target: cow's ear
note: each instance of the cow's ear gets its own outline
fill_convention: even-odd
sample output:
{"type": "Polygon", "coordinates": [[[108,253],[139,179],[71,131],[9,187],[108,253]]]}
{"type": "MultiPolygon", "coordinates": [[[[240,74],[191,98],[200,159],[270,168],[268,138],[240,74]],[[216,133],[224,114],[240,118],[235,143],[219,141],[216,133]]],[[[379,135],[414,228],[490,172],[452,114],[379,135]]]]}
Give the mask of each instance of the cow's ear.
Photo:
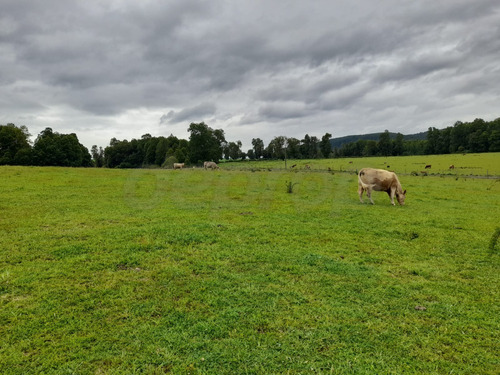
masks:
{"type": "Polygon", "coordinates": [[[403,195],[406,195],[406,188],[403,193],[403,195]]]}

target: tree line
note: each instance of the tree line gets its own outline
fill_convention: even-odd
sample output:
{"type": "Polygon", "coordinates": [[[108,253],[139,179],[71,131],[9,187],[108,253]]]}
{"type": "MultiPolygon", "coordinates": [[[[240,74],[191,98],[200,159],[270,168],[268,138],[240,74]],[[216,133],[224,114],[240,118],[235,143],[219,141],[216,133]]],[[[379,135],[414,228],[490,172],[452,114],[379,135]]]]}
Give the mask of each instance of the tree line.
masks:
{"type": "Polygon", "coordinates": [[[90,167],[94,165],[90,154],[87,148],[80,143],[75,133],[67,134],[62,134],[55,132],[50,128],[47,128],[40,133],[32,146],[29,140],[30,134],[26,126],[22,126],[18,127],[13,124],[0,125],[0,165],[26,165],[49,166],[90,167]]]}
{"type": "Polygon", "coordinates": [[[443,129],[429,128],[425,140],[406,140],[400,132],[393,138],[387,130],[379,135],[379,140],[360,140],[332,148],[330,140],[333,136],[328,132],[320,138],[306,134],[303,139],[283,136],[275,136],[266,147],[261,138],[252,138],[252,148],[245,152],[241,151],[242,141],[228,142],[222,129],[213,129],[203,122],[189,124],[189,140],[180,139],[172,135],[156,137],[144,133],[140,139],[124,140],[111,139],[109,146],[104,148],[93,145],[90,151],[78,141],[76,134],[59,134],[48,127],[40,133],[32,144],[29,140],[30,136],[27,126],[0,125],[0,165],[21,165],[126,168],[157,167],[170,167],[177,162],[193,165],[199,165],[206,161],[253,159],[304,159],[373,156],[387,156],[462,153],[500,152],[500,117],[490,122],[479,119],[469,122],[457,122],[452,126],[443,129]]]}

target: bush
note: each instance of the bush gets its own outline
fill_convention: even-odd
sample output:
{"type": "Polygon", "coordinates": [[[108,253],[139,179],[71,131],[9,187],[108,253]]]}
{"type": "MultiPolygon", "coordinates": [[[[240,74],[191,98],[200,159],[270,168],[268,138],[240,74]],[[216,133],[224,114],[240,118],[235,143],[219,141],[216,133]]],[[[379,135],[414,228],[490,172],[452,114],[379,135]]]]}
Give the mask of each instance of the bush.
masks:
{"type": "Polygon", "coordinates": [[[178,159],[174,156],[168,156],[162,165],[162,168],[167,168],[171,169],[173,168],[173,164],[178,162],[178,159]]]}

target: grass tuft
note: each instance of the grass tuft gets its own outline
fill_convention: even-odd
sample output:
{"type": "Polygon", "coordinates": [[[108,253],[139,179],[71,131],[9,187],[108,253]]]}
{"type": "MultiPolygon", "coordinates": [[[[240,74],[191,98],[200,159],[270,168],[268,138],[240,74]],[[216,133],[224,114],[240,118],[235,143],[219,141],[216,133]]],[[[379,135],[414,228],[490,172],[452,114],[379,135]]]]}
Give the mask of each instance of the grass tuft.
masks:
{"type": "Polygon", "coordinates": [[[285,182],[286,186],[286,189],[287,193],[291,194],[292,193],[294,188],[298,183],[293,183],[290,181],[291,182],[287,181],[285,182]]]}

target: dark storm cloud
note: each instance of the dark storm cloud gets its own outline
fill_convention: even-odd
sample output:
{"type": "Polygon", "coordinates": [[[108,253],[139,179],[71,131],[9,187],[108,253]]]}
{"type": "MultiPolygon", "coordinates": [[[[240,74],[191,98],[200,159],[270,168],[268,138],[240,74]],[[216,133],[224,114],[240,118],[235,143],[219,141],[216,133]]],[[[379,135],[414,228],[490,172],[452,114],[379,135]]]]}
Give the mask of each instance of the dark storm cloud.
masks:
{"type": "Polygon", "coordinates": [[[278,135],[300,136],[304,131],[321,134],[327,131],[335,135],[393,128],[405,132],[424,130],[430,125],[447,126],[458,120],[498,117],[491,105],[499,99],[500,6],[497,0],[478,0],[412,1],[408,0],[360,1],[204,1],[200,0],[134,1],[3,0],[0,4],[0,88],[5,95],[0,99],[0,123],[14,122],[18,119],[31,119],[24,125],[41,128],[54,123],[69,123],[75,130],[107,127],[111,135],[114,129],[132,139],[146,128],[151,132],[163,130],[165,125],[187,128],[188,122],[210,119],[210,126],[227,129],[227,138],[247,137],[253,121],[263,138],[278,135]]]}
{"type": "Polygon", "coordinates": [[[190,108],[186,108],[176,112],[172,110],[165,114],[161,116],[160,120],[160,124],[173,123],[189,121],[196,121],[201,122],[206,117],[212,117],[216,110],[215,104],[211,103],[204,103],[190,108]]]}

